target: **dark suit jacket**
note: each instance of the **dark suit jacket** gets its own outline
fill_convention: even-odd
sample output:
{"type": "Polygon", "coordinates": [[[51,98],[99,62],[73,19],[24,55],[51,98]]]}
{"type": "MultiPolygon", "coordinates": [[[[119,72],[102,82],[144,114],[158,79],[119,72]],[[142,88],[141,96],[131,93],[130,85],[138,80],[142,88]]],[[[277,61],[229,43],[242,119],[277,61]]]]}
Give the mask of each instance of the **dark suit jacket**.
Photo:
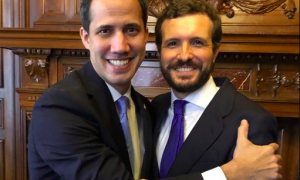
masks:
{"type": "MultiPolygon", "coordinates": [[[[277,122],[275,117],[258,105],[239,93],[227,78],[214,78],[215,82],[220,88],[215,96],[208,106],[183,144],[172,165],[167,177],[171,177],[189,174],[190,178],[186,176],[182,177],[172,178],[171,179],[201,179],[203,178],[198,174],[224,164],[232,159],[237,137],[237,130],[242,119],[247,119],[250,125],[248,137],[254,144],[261,145],[268,144],[275,141],[277,136],[277,122]]],[[[162,123],[166,118],[168,109],[171,102],[171,94],[169,93],[157,96],[153,101],[151,105],[155,108],[155,114],[154,145],[156,146],[159,135],[160,127],[162,123]]],[[[154,168],[154,176],[158,178],[159,174],[156,157],[153,164],[154,168]]]]}
{"type": "MultiPolygon", "coordinates": [[[[71,74],[61,81],[51,87],[39,98],[34,107],[32,120],[30,124],[28,143],[28,157],[30,178],[33,180],[50,179],[85,180],[83,179],[121,180],[133,179],[132,174],[129,157],[122,129],[112,96],[104,81],[98,75],[89,61],[82,69],[71,74]]],[[[150,105],[149,101],[138,93],[132,88],[131,96],[135,104],[138,117],[143,123],[145,153],[143,161],[142,176],[147,178],[150,172],[151,156],[152,142],[151,120],[147,109],[150,105]]]]}

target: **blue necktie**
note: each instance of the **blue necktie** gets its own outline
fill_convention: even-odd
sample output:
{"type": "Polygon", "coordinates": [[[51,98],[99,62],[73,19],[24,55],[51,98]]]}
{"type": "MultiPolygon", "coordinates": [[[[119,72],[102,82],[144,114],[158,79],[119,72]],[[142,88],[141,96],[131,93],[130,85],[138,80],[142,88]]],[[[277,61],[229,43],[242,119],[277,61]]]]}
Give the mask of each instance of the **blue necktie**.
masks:
{"type": "Polygon", "coordinates": [[[161,161],[160,172],[161,178],[166,178],[166,177],[173,162],[183,143],[184,135],[184,106],[189,102],[182,100],[175,100],[173,110],[174,108],[174,117],[173,117],[171,130],[168,141],[164,150],[164,152],[161,161]]]}
{"type": "Polygon", "coordinates": [[[126,144],[129,156],[132,169],[132,172],[134,172],[134,158],[133,149],[132,140],[130,132],[129,123],[128,125],[127,108],[129,103],[129,99],[125,96],[121,96],[117,101],[119,108],[119,112],[120,120],[124,135],[126,142],[126,144]]]}

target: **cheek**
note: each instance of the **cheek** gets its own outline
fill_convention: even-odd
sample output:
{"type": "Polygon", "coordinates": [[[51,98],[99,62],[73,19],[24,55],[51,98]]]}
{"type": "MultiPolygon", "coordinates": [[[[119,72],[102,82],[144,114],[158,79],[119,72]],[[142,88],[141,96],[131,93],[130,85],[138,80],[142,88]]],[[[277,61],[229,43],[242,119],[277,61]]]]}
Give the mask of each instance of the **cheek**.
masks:
{"type": "Polygon", "coordinates": [[[131,50],[137,52],[135,53],[145,54],[145,51],[144,53],[146,44],[142,39],[135,39],[129,42],[129,43],[131,50]]]}
{"type": "Polygon", "coordinates": [[[172,61],[172,59],[176,59],[177,54],[173,51],[165,51],[167,50],[163,51],[162,49],[161,54],[161,63],[163,66],[164,67],[168,66],[172,61]]]}
{"type": "Polygon", "coordinates": [[[110,49],[110,44],[108,40],[104,40],[100,38],[94,38],[93,42],[92,40],[91,42],[91,46],[92,44],[93,51],[98,53],[103,54],[109,51],[110,49]]]}
{"type": "Polygon", "coordinates": [[[210,52],[205,51],[205,52],[200,51],[196,54],[195,52],[194,55],[198,58],[195,58],[202,62],[204,68],[210,66],[211,63],[212,65],[213,58],[213,54],[214,53],[210,52]]]}

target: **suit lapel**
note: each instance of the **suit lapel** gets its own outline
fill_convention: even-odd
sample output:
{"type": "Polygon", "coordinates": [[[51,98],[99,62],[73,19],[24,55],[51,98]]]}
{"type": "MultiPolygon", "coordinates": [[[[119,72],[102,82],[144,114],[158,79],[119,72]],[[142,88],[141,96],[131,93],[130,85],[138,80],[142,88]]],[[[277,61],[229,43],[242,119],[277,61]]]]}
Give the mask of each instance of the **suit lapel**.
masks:
{"type": "Polygon", "coordinates": [[[148,177],[151,172],[150,171],[150,167],[152,159],[152,133],[152,120],[150,115],[148,111],[149,106],[149,102],[143,101],[143,97],[135,91],[133,87],[131,87],[131,96],[135,104],[136,109],[137,119],[141,121],[139,122],[142,123],[143,131],[143,139],[145,151],[143,159],[142,169],[141,171],[141,175],[143,176],[147,175],[148,177]]]}
{"type": "Polygon", "coordinates": [[[188,172],[194,165],[203,154],[217,138],[219,136],[223,129],[222,116],[214,110],[215,104],[210,104],[204,112],[187,138],[183,144],[173,163],[169,172],[167,176],[173,176],[178,175],[187,174],[188,172]]]}
{"type": "Polygon", "coordinates": [[[235,90],[231,83],[227,80],[218,78],[215,80],[217,85],[223,84],[222,85],[218,92],[205,110],[193,129],[185,141],[175,159],[168,174],[168,177],[182,175],[188,173],[195,164],[202,156],[207,149],[217,140],[218,136],[222,133],[223,129],[223,119],[232,109],[235,90]]]}
{"type": "Polygon", "coordinates": [[[104,143],[109,144],[112,149],[118,154],[129,171],[132,172],[125,138],[123,132],[122,128],[116,109],[112,96],[105,82],[101,79],[92,66],[91,62],[88,62],[79,72],[82,78],[89,96],[92,104],[95,109],[98,116],[98,120],[100,125],[101,132],[101,136],[105,137],[103,139],[104,143]]]}
{"type": "MultiPolygon", "coordinates": [[[[171,93],[166,93],[168,94],[163,95],[163,99],[161,100],[160,100],[159,104],[152,104],[153,108],[155,108],[155,121],[154,138],[154,145],[156,145],[159,137],[161,125],[166,119],[169,107],[170,107],[171,101],[171,93]]],[[[154,147],[155,149],[157,148],[155,147],[154,147]]]]}
{"type": "Polygon", "coordinates": [[[159,97],[163,99],[160,99],[158,103],[154,103],[156,102],[154,100],[151,105],[154,110],[155,114],[154,121],[155,121],[154,126],[154,134],[153,139],[154,137],[153,150],[153,154],[154,152],[153,159],[153,166],[152,164],[153,173],[154,177],[159,178],[160,176],[157,159],[156,154],[156,148],[158,140],[160,133],[161,126],[164,121],[165,121],[168,114],[168,110],[170,106],[171,102],[171,93],[167,93],[159,97]]]}

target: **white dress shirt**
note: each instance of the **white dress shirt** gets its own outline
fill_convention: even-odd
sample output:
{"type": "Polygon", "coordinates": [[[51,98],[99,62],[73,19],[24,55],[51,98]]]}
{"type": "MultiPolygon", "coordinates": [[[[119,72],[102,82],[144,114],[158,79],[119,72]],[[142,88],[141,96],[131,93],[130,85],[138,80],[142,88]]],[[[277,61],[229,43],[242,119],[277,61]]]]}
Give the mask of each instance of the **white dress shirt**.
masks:
{"type": "MultiPolygon", "coordinates": [[[[218,90],[219,89],[214,82],[213,78],[211,76],[207,83],[202,87],[192,93],[183,99],[189,102],[185,105],[184,122],[184,141],[186,139],[200,118],[206,108],[214,97],[218,90]]],[[[160,168],[161,161],[164,150],[168,140],[171,129],[171,126],[174,114],[173,107],[173,103],[177,98],[171,90],[171,105],[168,110],[168,115],[166,119],[161,126],[159,137],[156,149],[157,160],[159,168],[160,168]]],[[[211,170],[202,173],[204,180],[227,180],[223,172],[220,167],[218,167],[211,170]]]]}
{"type": "MultiPolygon", "coordinates": [[[[143,132],[143,125],[141,121],[138,121],[142,118],[139,118],[136,114],[135,105],[131,97],[131,85],[128,90],[123,96],[126,96],[129,100],[129,105],[127,111],[128,122],[132,141],[132,149],[131,147],[127,147],[128,152],[132,152],[133,150],[133,153],[129,153],[132,171],[134,176],[134,179],[140,179],[140,176],[143,159],[144,154],[145,150],[144,151],[143,132]],[[133,154],[133,157],[130,155],[133,154]]],[[[116,102],[122,95],[115,89],[113,87],[106,83],[112,95],[114,102],[116,102]]],[[[116,108],[118,113],[118,108],[116,108]]]]}

